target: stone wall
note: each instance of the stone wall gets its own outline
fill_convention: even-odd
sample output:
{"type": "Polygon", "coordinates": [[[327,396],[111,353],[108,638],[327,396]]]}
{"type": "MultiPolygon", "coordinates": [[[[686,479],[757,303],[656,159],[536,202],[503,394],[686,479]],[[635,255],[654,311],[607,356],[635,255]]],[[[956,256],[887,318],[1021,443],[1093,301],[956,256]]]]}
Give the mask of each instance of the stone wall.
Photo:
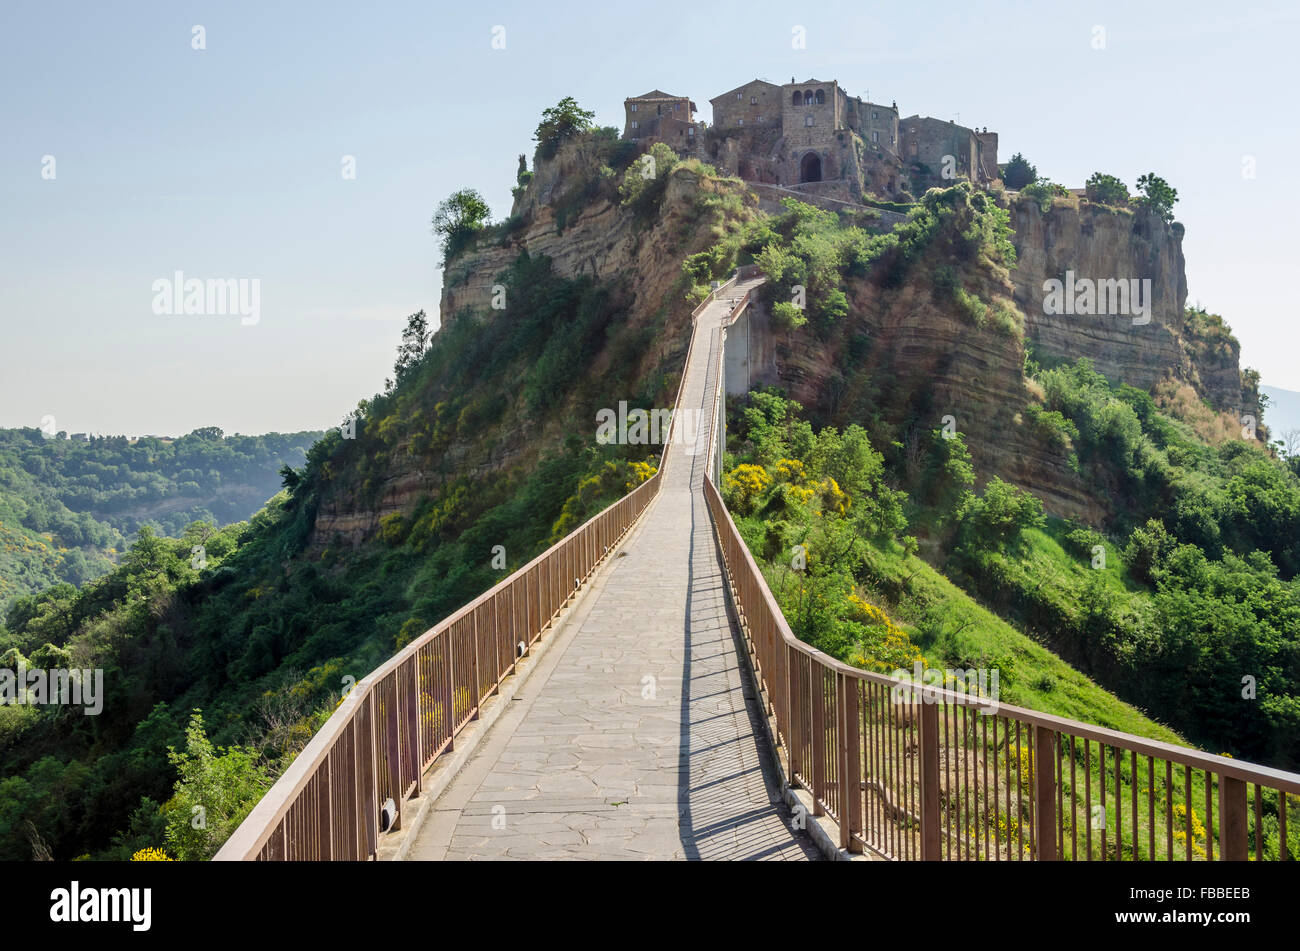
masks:
{"type": "Polygon", "coordinates": [[[754,80],[710,100],[713,112],[713,129],[731,129],[746,128],[758,125],[779,127],[782,115],[781,98],[781,87],[761,80],[754,80]]]}
{"type": "Polygon", "coordinates": [[[625,125],[623,137],[630,139],[645,139],[663,136],[665,142],[679,134],[681,138],[685,138],[685,126],[694,124],[690,97],[651,94],[646,96],[634,97],[625,100],[625,125]]]}
{"type": "Polygon", "coordinates": [[[847,125],[858,133],[867,145],[885,152],[897,154],[898,146],[899,114],[896,107],[867,102],[851,97],[847,101],[847,125]]]}
{"type": "Polygon", "coordinates": [[[907,165],[920,164],[928,169],[928,180],[933,184],[944,184],[942,175],[948,155],[955,164],[955,175],[962,178],[975,178],[979,167],[979,143],[973,130],[958,125],[954,122],[919,116],[909,117],[900,121],[900,155],[907,165]]]}

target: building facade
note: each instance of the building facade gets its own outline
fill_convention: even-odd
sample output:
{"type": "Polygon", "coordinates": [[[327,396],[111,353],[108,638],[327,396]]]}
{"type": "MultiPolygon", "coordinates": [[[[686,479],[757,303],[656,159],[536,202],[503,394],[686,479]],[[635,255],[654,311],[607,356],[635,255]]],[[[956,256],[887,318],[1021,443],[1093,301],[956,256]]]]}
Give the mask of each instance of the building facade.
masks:
{"type": "Polygon", "coordinates": [[[635,141],[661,141],[683,154],[694,152],[697,146],[697,137],[702,131],[702,126],[695,121],[696,106],[688,97],[674,96],[655,89],[645,95],[625,99],[625,126],[623,137],[635,141]]]}
{"type": "Polygon", "coordinates": [[[888,106],[848,95],[836,80],[792,80],[780,85],[757,78],[711,99],[713,122],[704,141],[705,124],[694,122],[694,106],[687,97],[670,96],[658,90],[625,101],[627,121],[624,135],[628,139],[665,141],[683,154],[698,153],[727,172],[751,181],[773,184],[855,201],[867,194],[905,200],[912,192],[960,178],[983,183],[997,178],[997,134],[917,115],[901,120],[896,102],[888,106]]]}

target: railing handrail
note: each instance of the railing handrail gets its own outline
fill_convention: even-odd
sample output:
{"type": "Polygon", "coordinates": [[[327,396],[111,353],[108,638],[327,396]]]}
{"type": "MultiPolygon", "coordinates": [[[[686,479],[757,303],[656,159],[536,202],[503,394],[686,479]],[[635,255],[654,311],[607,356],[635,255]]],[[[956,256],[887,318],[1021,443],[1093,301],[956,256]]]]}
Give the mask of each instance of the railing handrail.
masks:
{"type": "MultiPolygon", "coordinates": [[[[357,682],[322,726],[252,810],[215,856],[220,860],[255,858],[261,853],[309,784],[319,775],[338,742],[354,722],[363,704],[372,696],[377,685],[418,658],[420,651],[505,593],[523,586],[533,571],[551,562],[568,546],[590,537],[593,528],[630,501],[647,494],[652,497],[658,494],[678,420],[682,396],[694,344],[694,323],[707,306],[736,281],[739,271],[711,290],[691,312],[691,331],[686,358],[673,407],[669,430],[661,452],[659,466],[655,474],[490,588],[456,610],[410,642],[357,682]]],[[[632,524],[649,507],[648,499],[632,518],[632,524]]]]}
{"type": "MultiPolygon", "coordinates": [[[[1155,755],[1189,766],[1231,776],[1247,781],[1267,780],[1269,785],[1300,795],[1300,774],[1293,773],[1169,743],[997,701],[996,708],[998,713],[1074,736],[1100,741],[1145,755],[1155,755]]],[[[851,666],[803,642],[794,635],[752,554],[746,545],[742,552],[746,569],[758,582],[767,607],[772,611],[779,634],[788,647],[811,658],[834,673],[886,686],[917,692],[955,705],[988,708],[990,699],[935,686],[914,684],[892,676],[851,666]]],[[[722,508],[731,531],[739,535],[739,531],[724,504],[722,508]]],[[[710,488],[721,496],[711,478],[706,477],[710,488]]]]}
{"type": "MultiPolygon", "coordinates": [[[[1256,848],[1259,849],[1259,788],[1263,786],[1276,791],[1284,798],[1286,794],[1300,794],[1300,774],[1235,759],[1037,711],[1003,703],[997,700],[930,684],[914,684],[908,680],[851,666],[799,640],[794,634],[752,553],[744,542],[712,476],[714,455],[726,449],[715,444],[721,434],[717,416],[725,387],[722,370],[725,365],[725,338],[719,340],[718,371],[714,379],[713,409],[714,419],[709,431],[708,465],[704,478],[706,498],[718,529],[724,556],[730,552],[736,564],[726,564],[725,573],[742,617],[742,627],[763,669],[758,672],[763,686],[767,691],[779,734],[793,729],[804,739],[793,742],[810,742],[807,723],[781,721],[795,717],[790,697],[785,694],[793,656],[802,656],[846,687],[843,696],[837,693],[836,704],[851,694],[855,711],[859,693],[865,694],[866,687],[847,687],[855,682],[875,685],[874,689],[889,688],[891,697],[902,697],[909,703],[914,696],[932,708],[929,714],[922,712],[922,719],[934,717],[933,706],[940,704],[981,709],[1041,732],[1054,747],[1060,737],[1097,743],[1100,751],[1107,747],[1134,757],[1141,755],[1148,758],[1149,764],[1158,758],[1168,764],[1177,764],[1190,774],[1190,770],[1204,771],[1208,785],[1210,774],[1219,777],[1221,822],[1233,826],[1232,830],[1221,828],[1222,848],[1229,857],[1243,857],[1245,847],[1245,783],[1256,785],[1256,848]],[[780,645],[772,645],[767,636],[767,622],[780,645]],[[781,697],[771,701],[773,687],[781,697]],[[761,630],[758,634],[750,628],[755,623],[761,630]],[[744,594],[751,603],[744,604],[744,594]]],[[[843,740],[836,740],[843,747],[838,753],[845,758],[835,769],[833,785],[855,769],[843,740]]],[[[928,778],[933,799],[928,805],[933,811],[938,809],[937,777],[928,778]]],[[[749,302],[748,292],[723,327],[729,326],[749,302]]],[[[842,833],[842,844],[847,847],[850,839],[859,834],[855,829],[842,833]]],[[[1285,802],[1282,809],[1281,836],[1286,841],[1285,802]]],[[[1045,783],[1050,780],[1059,786],[1061,780],[1045,775],[1038,777],[1045,783]]],[[[834,729],[858,729],[844,721],[834,729]]],[[[819,791],[813,788],[813,796],[820,809],[819,791]]],[[[1045,856],[1055,857],[1054,841],[1045,856]]],[[[835,715],[849,717],[849,713],[842,708],[835,715]]],[[[938,752],[931,750],[936,771],[938,752]]],[[[793,740],[787,733],[783,740],[787,746],[793,740]]],[[[795,772],[795,761],[792,755],[790,773],[795,772]]],[[[811,755],[825,757],[828,753],[821,751],[811,755]]],[[[811,714],[815,721],[820,714],[814,709],[811,714]]],[[[931,844],[937,849],[937,833],[931,844]]],[[[1077,792],[1071,784],[1071,797],[1077,792]]],[[[1207,784],[1207,809],[1210,802],[1207,784]]],[[[1165,805],[1172,809],[1172,799],[1165,805]]],[[[850,795],[846,790],[837,795],[850,795]]],[[[924,733],[920,742],[926,744],[924,733]]]]}

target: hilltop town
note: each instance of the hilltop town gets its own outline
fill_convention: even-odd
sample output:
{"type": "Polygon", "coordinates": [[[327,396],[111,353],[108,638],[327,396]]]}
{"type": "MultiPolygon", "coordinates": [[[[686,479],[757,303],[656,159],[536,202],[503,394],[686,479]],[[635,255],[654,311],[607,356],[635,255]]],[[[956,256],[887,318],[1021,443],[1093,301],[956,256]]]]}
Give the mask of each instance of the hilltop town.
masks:
{"type": "Polygon", "coordinates": [[[757,78],[711,99],[713,125],[696,119],[697,105],[688,97],[668,94],[657,89],[625,100],[624,138],[643,143],[664,142],[684,157],[694,156],[748,182],[777,186],[811,195],[856,202],[866,195],[893,201],[908,201],[930,187],[964,179],[982,185],[998,177],[998,133],[961,126],[955,122],[918,115],[901,118],[896,101],[886,105],[847,94],[837,80],[793,79],[782,86],[757,78]]]}

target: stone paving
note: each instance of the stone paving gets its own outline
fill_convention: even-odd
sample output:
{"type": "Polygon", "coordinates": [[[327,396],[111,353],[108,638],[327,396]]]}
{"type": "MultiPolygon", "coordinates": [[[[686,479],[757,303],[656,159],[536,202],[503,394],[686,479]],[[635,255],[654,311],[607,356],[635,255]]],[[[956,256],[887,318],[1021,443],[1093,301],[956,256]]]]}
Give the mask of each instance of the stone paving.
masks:
{"type": "MultiPolygon", "coordinates": [[[[726,298],[707,307],[696,322],[696,339],[682,397],[683,407],[701,412],[695,445],[673,445],[661,493],[615,557],[601,569],[537,668],[436,803],[410,846],[409,859],[813,859],[819,855],[805,833],[791,831],[789,812],[779,797],[757,713],[725,607],[722,570],[701,488],[720,322],[730,306],[726,298]]],[[[725,296],[737,299],[752,282],[745,282],[725,296]]]]}

